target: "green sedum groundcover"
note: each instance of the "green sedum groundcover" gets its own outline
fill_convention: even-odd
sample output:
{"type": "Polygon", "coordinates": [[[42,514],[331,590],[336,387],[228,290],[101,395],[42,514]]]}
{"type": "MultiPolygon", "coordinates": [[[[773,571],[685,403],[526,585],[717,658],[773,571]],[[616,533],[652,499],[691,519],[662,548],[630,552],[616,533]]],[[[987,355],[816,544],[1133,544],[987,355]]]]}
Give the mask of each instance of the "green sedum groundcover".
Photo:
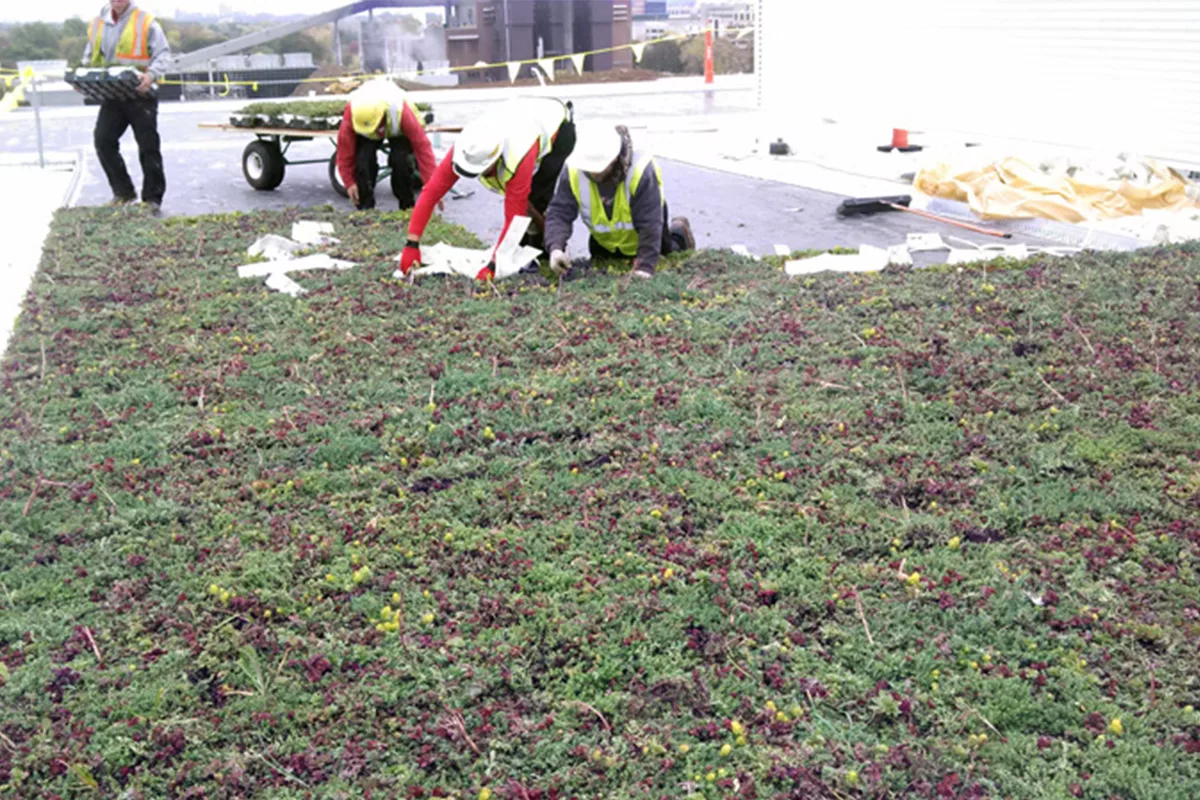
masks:
{"type": "MultiPolygon", "coordinates": [[[[246,247],[262,233],[288,233],[299,212],[156,220],[128,210],[71,210],[58,216],[0,377],[0,796],[7,798],[931,798],[1192,798],[1200,795],[1200,263],[1186,249],[941,271],[786,280],[778,266],[707,251],[673,262],[650,284],[583,270],[558,287],[535,275],[482,292],[455,278],[407,286],[391,279],[405,216],[303,212],[337,224],[335,255],[362,263],[350,272],[295,275],[310,293],[296,300],[235,277],[246,247]]],[[[427,238],[478,247],[466,232],[435,223],[427,238]]]]}

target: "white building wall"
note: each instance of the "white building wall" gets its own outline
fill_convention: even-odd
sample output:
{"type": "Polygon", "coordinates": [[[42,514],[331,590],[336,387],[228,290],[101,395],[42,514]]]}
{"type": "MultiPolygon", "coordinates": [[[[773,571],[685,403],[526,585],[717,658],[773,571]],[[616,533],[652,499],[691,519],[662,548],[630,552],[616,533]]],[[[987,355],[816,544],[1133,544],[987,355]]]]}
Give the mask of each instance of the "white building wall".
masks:
{"type": "Polygon", "coordinates": [[[1200,167],[1200,7],[1198,0],[865,0],[838,3],[822,0],[759,0],[758,24],[760,104],[777,126],[785,126],[787,118],[831,118],[885,128],[898,127],[997,138],[1010,138],[1142,153],[1191,167],[1200,167]]]}

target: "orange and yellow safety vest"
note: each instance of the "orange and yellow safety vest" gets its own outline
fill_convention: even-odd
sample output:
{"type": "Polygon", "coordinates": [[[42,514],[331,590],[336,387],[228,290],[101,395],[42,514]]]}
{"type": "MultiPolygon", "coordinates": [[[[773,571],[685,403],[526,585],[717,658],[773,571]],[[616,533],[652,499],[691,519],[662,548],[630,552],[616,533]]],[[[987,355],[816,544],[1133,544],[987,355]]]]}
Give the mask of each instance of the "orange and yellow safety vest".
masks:
{"type": "Polygon", "coordinates": [[[111,59],[106,59],[102,51],[102,40],[106,21],[100,16],[92,21],[89,30],[89,39],[92,49],[92,67],[99,67],[109,65],[129,65],[146,67],[150,65],[152,60],[149,50],[149,37],[156,18],[139,8],[135,8],[125,19],[116,50],[111,59]]]}

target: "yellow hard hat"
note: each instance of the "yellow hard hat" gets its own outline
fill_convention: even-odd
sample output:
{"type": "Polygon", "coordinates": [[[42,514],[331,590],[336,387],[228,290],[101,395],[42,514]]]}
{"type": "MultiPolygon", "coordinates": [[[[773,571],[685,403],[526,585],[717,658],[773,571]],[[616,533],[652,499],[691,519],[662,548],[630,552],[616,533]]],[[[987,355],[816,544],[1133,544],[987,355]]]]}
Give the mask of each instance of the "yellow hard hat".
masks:
{"type": "Polygon", "coordinates": [[[354,131],[359,135],[366,137],[374,137],[382,124],[388,109],[388,104],[384,99],[351,99],[351,113],[354,131]]]}

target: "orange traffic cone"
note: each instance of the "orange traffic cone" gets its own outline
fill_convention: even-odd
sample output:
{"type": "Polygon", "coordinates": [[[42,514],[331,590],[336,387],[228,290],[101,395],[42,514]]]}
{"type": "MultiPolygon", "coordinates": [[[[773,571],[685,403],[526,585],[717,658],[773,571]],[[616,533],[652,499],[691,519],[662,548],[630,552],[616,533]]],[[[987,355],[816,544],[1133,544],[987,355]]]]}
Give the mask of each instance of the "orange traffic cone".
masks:
{"type": "Polygon", "coordinates": [[[892,140],[890,145],[882,145],[877,148],[879,151],[887,153],[894,150],[905,153],[912,152],[919,152],[924,148],[920,145],[912,145],[909,141],[909,130],[900,128],[894,128],[892,132],[892,140]]]}

